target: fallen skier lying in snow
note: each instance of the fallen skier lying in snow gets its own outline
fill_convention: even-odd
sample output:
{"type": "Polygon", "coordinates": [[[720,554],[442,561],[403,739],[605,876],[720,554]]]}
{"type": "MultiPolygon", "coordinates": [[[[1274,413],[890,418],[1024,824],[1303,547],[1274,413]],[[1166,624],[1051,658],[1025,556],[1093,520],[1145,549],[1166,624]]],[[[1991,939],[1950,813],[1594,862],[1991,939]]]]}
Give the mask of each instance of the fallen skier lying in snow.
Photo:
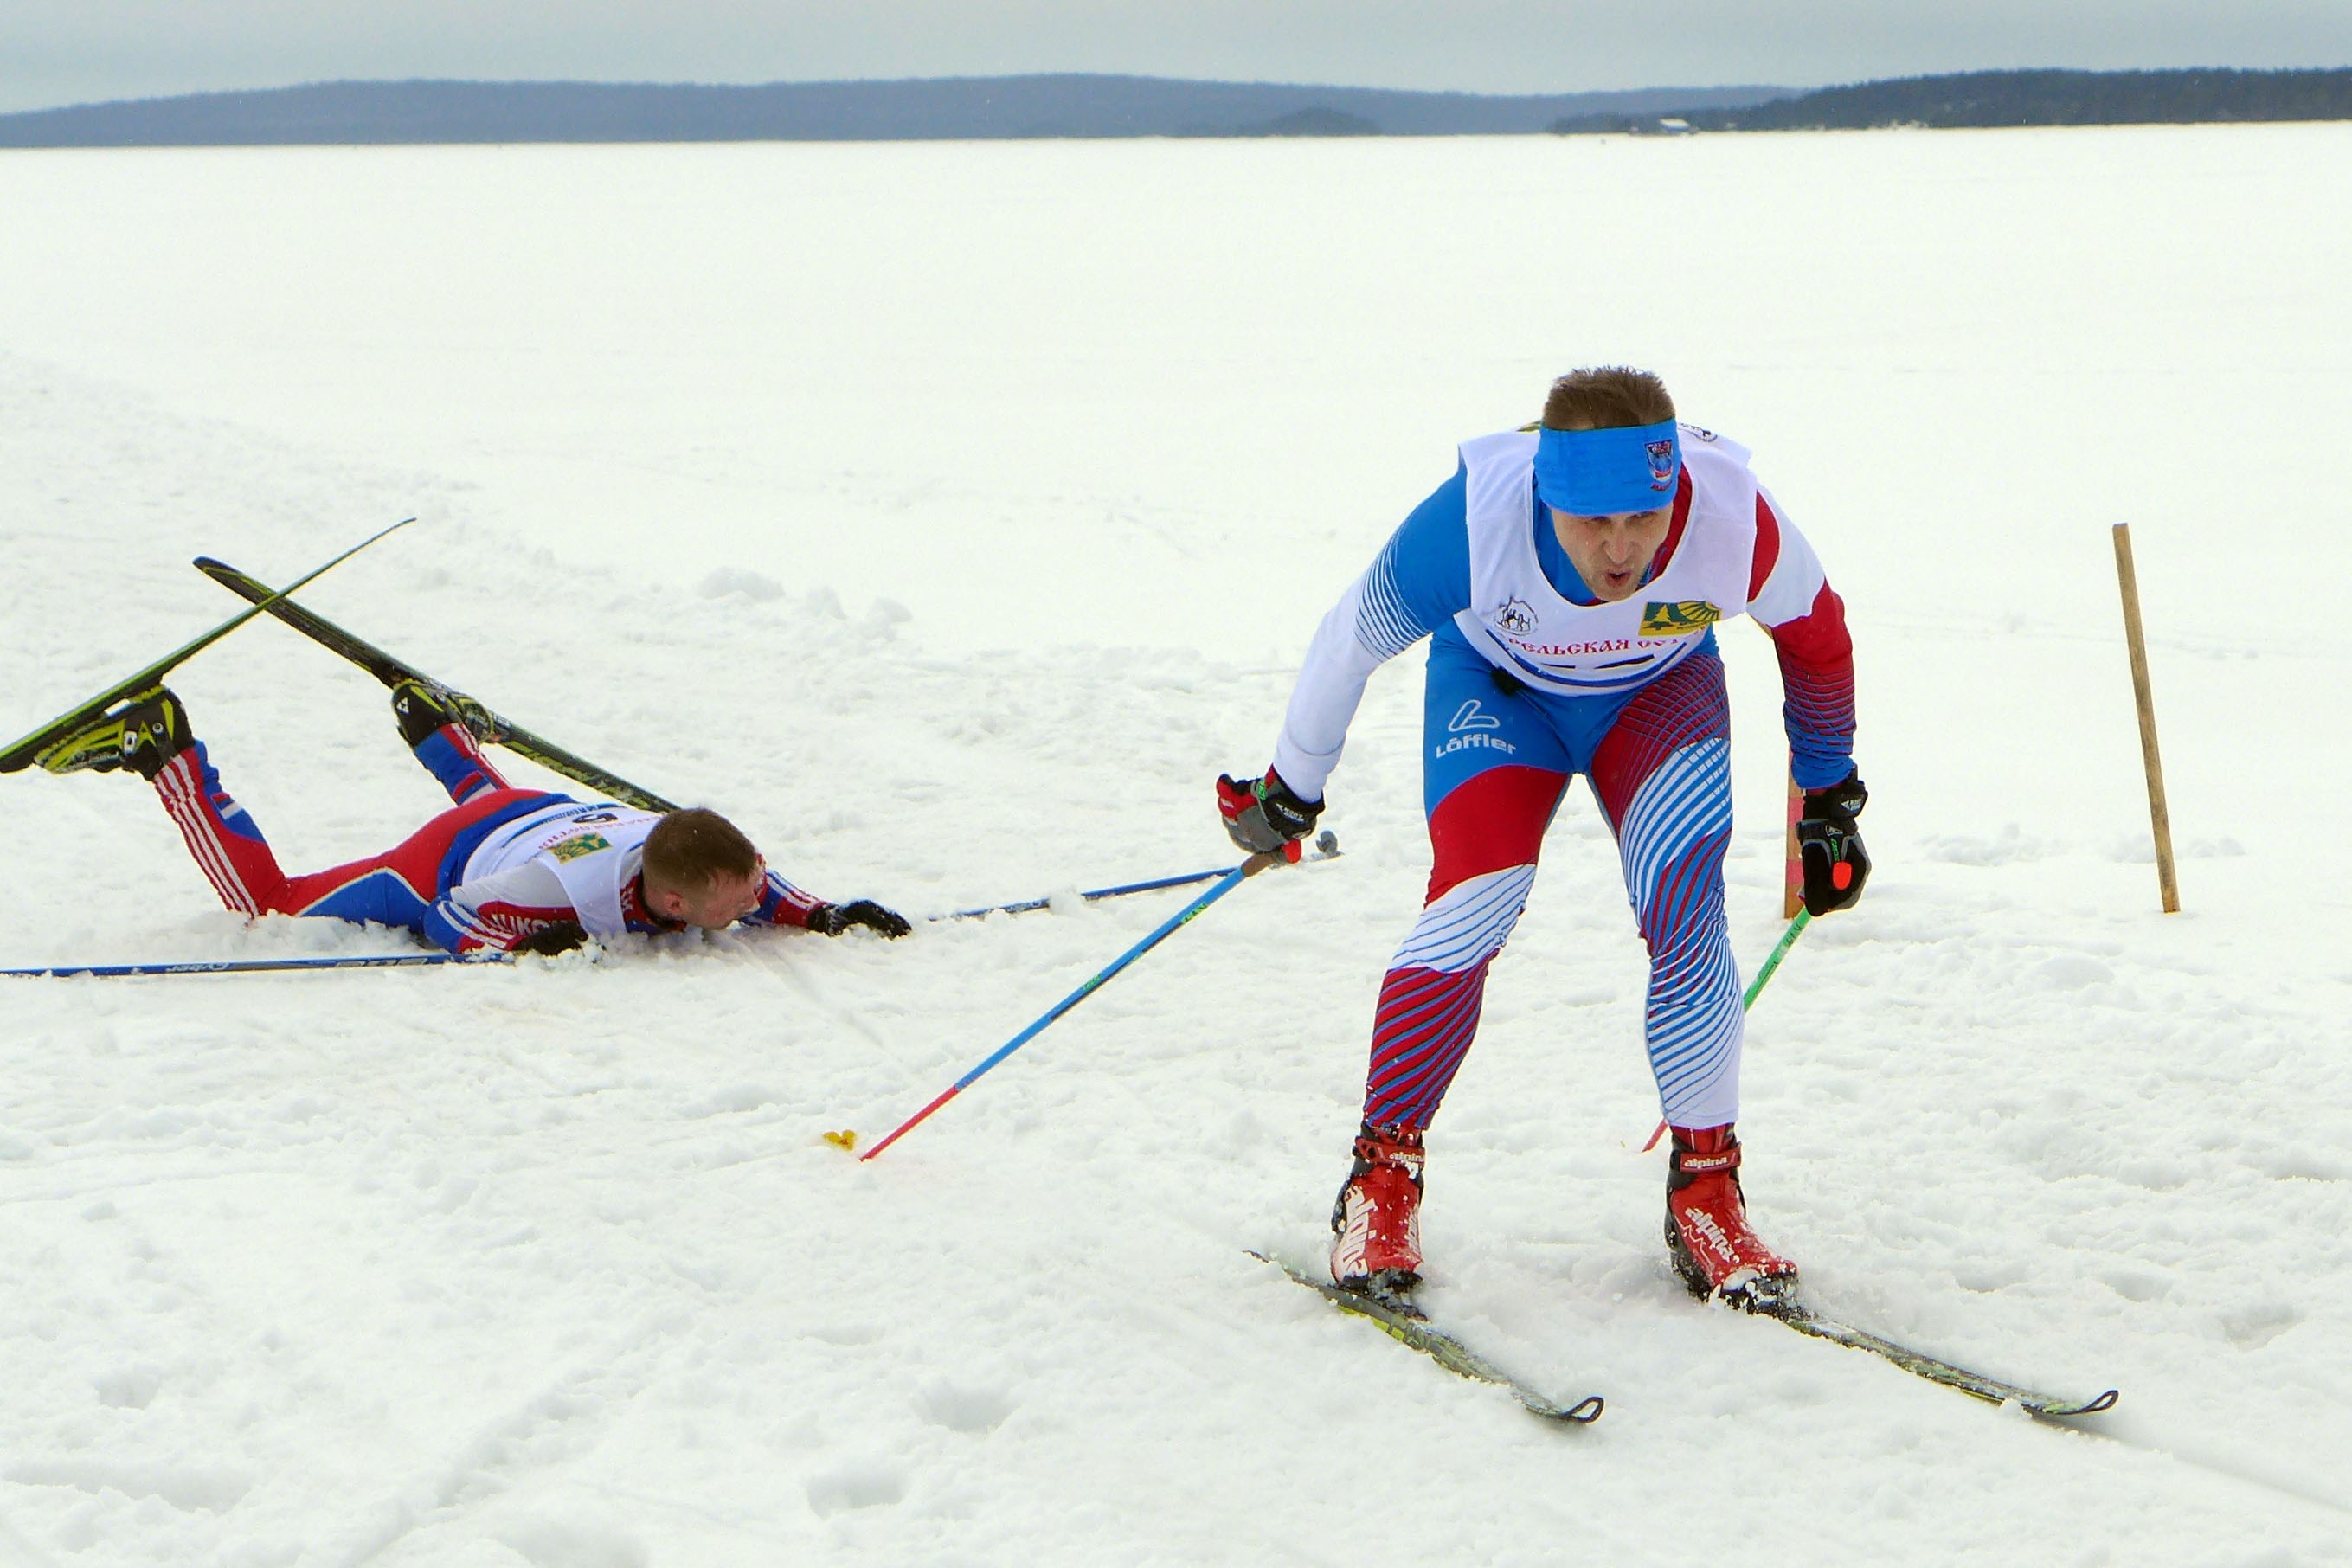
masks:
{"type": "Polygon", "coordinates": [[[198,863],[228,909],[252,917],[272,912],[404,926],[451,952],[563,952],[592,938],[755,923],[806,929],[830,936],[861,926],[895,939],[910,930],[905,918],[868,900],[833,905],[811,896],[770,869],[739,828],[707,808],[657,813],[508,785],[450,704],[426,684],[409,680],[394,689],[393,703],[404,739],[456,804],[387,852],[307,876],[287,876],[252,819],[224,789],[176,695],[163,688],[90,725],[64,744],[74,761],[57,771],[132,771],[152,783],[198,863]]]}

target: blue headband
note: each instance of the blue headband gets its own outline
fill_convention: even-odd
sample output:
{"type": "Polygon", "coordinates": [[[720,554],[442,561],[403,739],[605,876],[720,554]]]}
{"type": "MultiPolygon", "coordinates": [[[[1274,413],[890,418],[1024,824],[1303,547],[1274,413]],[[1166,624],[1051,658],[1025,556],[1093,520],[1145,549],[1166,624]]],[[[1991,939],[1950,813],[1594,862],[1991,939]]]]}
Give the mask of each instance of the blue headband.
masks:
{"type": "Polygon", "coordinates": [[[1543,427],[1533,461],[1537,489],[1544,503],[1574,515],[1596,516],[1651,510],[1672,504],[1681,461],[1676,421],[1671,419],[1649,426],[1572,431],[1543,427]]]}

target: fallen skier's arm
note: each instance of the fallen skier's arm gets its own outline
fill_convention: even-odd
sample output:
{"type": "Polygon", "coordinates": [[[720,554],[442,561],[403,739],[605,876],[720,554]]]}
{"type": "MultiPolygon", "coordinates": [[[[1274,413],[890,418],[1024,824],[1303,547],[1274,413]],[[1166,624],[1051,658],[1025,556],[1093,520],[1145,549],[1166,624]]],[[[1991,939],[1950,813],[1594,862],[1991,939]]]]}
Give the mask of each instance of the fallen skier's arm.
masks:
{"type": "Polygon", "coordinates": [[[424,920],[423,935],[445,950],[462,955],[488,951],[551,954],[574,949],[586,940],[578,917],[553,869],[539,859],[475,879],[454,888],[432,905],[424,920]]]}
{"type": "Polygon", "coordinates": [[[865,927],[892,940],[907,934],[912,926],[904,917],[870,900],[857,900],[840,904],[827,903],[792,884],[772,869],[765,871],[765,886],[759,908],[741,923],[765,924],[807,930],[835,937],[854,927],[865,927]]]}

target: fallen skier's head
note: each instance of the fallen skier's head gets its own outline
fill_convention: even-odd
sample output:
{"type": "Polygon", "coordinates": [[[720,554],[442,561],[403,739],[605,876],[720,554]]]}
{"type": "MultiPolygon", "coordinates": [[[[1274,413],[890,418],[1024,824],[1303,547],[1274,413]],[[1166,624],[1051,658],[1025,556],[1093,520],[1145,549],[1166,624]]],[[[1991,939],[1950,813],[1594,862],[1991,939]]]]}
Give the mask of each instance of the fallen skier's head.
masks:
{"type": "Polygon", "coordinates": [[[654,826],[644,844],[643,875],[646,901],[651,911],[661,918],[714,930],[725,928],[757,909],[764,886],[764,862],[749,839],[725,817],[702,807],[671,812],[654,826]]]}

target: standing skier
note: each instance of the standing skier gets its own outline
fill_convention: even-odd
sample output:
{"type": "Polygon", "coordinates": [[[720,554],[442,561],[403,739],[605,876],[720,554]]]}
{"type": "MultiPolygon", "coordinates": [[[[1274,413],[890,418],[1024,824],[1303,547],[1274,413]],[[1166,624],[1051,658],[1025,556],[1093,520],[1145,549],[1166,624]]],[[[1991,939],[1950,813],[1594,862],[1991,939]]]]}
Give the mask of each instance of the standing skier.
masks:
{"type": "Polygon", "coordinates": [[[252,917],[272,912],[404,926],[451,952],[521,952],[550,954],[627,932],[723,928],[740,921],[803,928],[831,936],[861,926],[895,939],[910,930],[904,918],[867,900],[835,905],[814,899],[770,869],[740,829],[704,808],[660,814],[508,785],[458,716],[459,707],[423,682],[405,681],[392,692],[401,736],[455,803],[402,844],[385,853],[314,874],[288,877],[249,816],[225,791],[176,695],[160,688],[76,733],[60,747],[71,760],[54,771],[132,771],[152,784],[197,863],[228,909],[252,917]]]}
{"type": "Polygon", "coordinates": [[[1867,797],[1853,763],[1853,654],[1842,607],[1813,552],[1749,470],[1747,451],[1710,431],[1678,422],[1664,384],[1648,372],[1615,367],[1577,371],[1552,384],[1539,426],[1463,443],[1457,472],[1411,514],[1316,632],[1266,774],[1218,781],[1219,808],[1236,843],[1255,852],[1310,833],[1370,670],[1428,636],[1423,767],[1433,865],[1423,911],[1388,969],[1377,1006],[1360,1129],[1333,1215],[1332,1277],[1340,1285],[1395,1299],[1418,1282],[1424,1132],[1476,1032],[1487,970],[1526,905],[1544,834],[1571,774],[1584,773],[1617,840],[1628,892],[1651,962],[1644,1030],[1672,1139],[1664,1234],[1672,1261],[1693,1291],[1753,1309],[1792,1293],[1797,1268],[1758,1238],[1746,1215],[1735,1130],[1744,1011],[1727,931],[1721,868],[1731,829],[1727,698],[1713,624],[1746,612],[1774,637],[1786,695],[1784,718],[1804,807],[1800,826],[1806,907],[1816,915],[1853,904],[1870,869],[1854,822],[1867,797]]]}

